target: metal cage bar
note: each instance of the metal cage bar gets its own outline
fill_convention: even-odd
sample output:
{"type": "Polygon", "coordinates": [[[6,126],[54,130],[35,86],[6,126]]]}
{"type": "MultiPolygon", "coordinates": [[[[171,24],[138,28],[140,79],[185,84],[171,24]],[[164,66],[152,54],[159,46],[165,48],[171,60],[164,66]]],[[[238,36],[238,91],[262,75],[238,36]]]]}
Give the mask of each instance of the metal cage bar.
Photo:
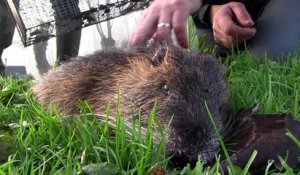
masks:
{"type": "Polygon", "coordinates": [[[136,11],[144,9],[151,4],[151,0],[46,0],[34,0],[36,1],[28,0],[5,0],[14,19],[22,41],[25,46],[29,46],[42,40],[46,40],[52,37],[78,29],[115,18],[136,11]],[[58,27],[61,30],[57,30],[58,27]]]}

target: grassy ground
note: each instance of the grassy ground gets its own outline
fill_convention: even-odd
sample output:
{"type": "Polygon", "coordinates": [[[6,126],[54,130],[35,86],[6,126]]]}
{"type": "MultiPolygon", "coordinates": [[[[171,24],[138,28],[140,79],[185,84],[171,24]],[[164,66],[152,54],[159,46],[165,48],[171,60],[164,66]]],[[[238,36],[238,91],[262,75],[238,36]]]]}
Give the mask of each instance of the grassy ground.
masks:
{"type": "MultiPolygon", "coordinates": [[[[71,118],[63,119],[61,115],[54,110],[48,112],[40,105],[34,99],[29,88],[32,81],[28,79],[0,78],[0,174],[149,174],[154,168],[158,166],[173,174],[214,174],[221,173],[219,169],[219,161],[213,166],[204,168],[200,160],[194,169],[188,166],[180,170],[166,170],[168,159],[164,154],[164,139],[157,143],[153,139],[154,132],[150,128],[143,132],[138,125],[132,125],[129,131],[120,117],[116,125],[112,125],[108,122],[98,122],[97,118],[91,114],[89,108],[83,106],[82,115],[71,118]]],[[[300,56],[293,56],[286,61],[278,63],[266,59],[256,60],[246,53],[234,54],[221,61],[228,67],[227,74],[235,111],[243,107],[247,108],[257,102],[261,103],[259,113],[291,112],[296,119],[300,120],[300,56]]],[[[280,173],[293,174],[292,169],[285,165],[280,173]]],[[[151,121],[155,123],[155,115],[151,114],[151,121]]],[[[163,139],[165,134],[159,132],[163,139]]],[[[272,173],[267,171],[266,175],[272,173]]]]}
{"type": "MultiPolygon", "coordinates": [[[[126,127],[120,119],[115,127],[105,123],[99,123],[89,112],[89,108],[83,108],[82,116],[71,120],[64,120],[55,110],[47,112],[34,100],[29,89],[31,79],[18,80],[13,78],[0,79],[0,127],[1,131],[0,142],[1,157],[0,174],[75,174],[81,171],[95,171],[114,174],[144,174],[150,171],[156,165],[166,168],[167,159],[164,155],[164,141],[155,144],[151,137],[153,133],[150,129],[144,138],[145,133],[137,127],[127,133],[126,127]]],[[[227,74],[235,109],[252,106],[256,102],[261,103],[259,113],[291,112],[295,118],[300,119],[299,101],[300,89],[300,58],[296,56],[286,61],[279,63],[268,60],[255,60],[245,52],[239,55],[234,55],[222,61],[228,66],[227,74]]],[[[214,174],[218,171],[217,164],[213,167],[203,169],[201,162],[193,171],[188,166],[184,169],[176,172],[180,174],[198,174],[198,172],[208,172],[208,174],[214,174]]]]}

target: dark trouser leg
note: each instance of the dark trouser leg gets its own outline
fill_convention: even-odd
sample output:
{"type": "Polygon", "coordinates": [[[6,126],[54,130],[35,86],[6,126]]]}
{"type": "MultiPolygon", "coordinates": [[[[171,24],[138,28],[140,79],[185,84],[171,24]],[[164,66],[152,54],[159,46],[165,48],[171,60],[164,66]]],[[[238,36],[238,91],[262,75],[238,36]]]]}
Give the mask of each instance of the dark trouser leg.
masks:
{"type": "Polygon", "coordinates": [[[257,33],[250,45],[250,50],[253,55],[260,57],[266,54],[276,60],[279,60],[283,56],[286,58],[288,54],[298,50],[296,49],[299,48],[300,40],[300,9],[299,11],[300,4],[300,0],[271,0],[265,7],[263,12],[257,21],[257,33]]]}
{"type": "Polygon", "coordinates": [[[80,44],[81,33],[81,29],[66,33],[65,29],[66,30],[70,29],[79,28],[81,27],[81,20],[79,19],[73,19],[71,18],[80,14],[80,10],[78,6],[79,1],[77,0],[51,0],[52,6],[54,10],[54,13],[56,21],[57,47],[57,58],[59,63],[65,61],[69,60],[70,57],[73,57],[78,55],[79,48],[80,44]]]}
{"type": "Polygon", "coordinates": [[[0,0],[0,73],[3,74],[4,74],[5,68],[2,59],[2,54],[5,48],[9,47],[11,45],[13,37],[15,24],[9,11],[8,12],[8,8],[3,0],[0,0]]]}
{"type": "Polygon", "coordinates": [[[5,73],[5,67],[1,57],[2,54],[4,49],[1,49],[0,47],[0,75],[4,75],[5,73]]]}
{"type": "MultiPolygon", "coordinates": [[[[0,48],[0,55],[2,55],[4,49],[0,48]]],[[[2,64],[2,58],[0,61],[2,64]]],[[[0,58],[1,58],[1,57],[0,56],[0,58]]]]}
{"type": "Polygon", "coordinates": [[[8,12],[8,8],[6,5],[4,1],[0,1],[0,50],[2,50],[1,53],[0,58],[2,55],[3,50],[11,45],[13,37],[15,24],[9,11],[8,12]]]}
{"type": "Polygon", "coordinates": [[[57,57],[59,62],[68,61],[70,57],[74,57],[78,55],[80,43],[81,34],[81,30],[78,30],[74,31],[57,36],[57,57]]]}

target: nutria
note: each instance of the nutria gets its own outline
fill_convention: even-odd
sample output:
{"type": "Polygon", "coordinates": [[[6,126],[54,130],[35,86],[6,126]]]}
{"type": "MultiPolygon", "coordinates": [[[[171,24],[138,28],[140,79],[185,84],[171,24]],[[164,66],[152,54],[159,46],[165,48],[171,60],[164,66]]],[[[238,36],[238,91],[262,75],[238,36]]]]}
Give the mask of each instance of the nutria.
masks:
{"type": "MultiPolygon", "coordinates": [[[[168,129],[167,144],[167,153],[173,155],[175,160],[179,158],[184,163],[197,161],[200,155],[205,162],[209,162],[215,157],[215,153],[219,150],[219,142],[210,121],[205,105],[205,101],[221,132],[225,130],[224,129],[231,106],[227,83],[225,79],[224,66],[212,55],[186,50],[173,46],[159,45],[161,46],[155,46],[130,49],[118,49],[106,51],[101,51],[91,55],[74,58],[69,62],[62,65],[60,67],[46,75],[33,86],[33,91],[38,100],[48,107],[50,104],[55,104],[60,112],[66,114],[70,114],[79,112],[77,105],[79,100],[83,100],[87,101],[96,113],[104,113],[108,101],[114,102],[120,91],[121,113],[130,118],[133,107],[134,114],[140,109],[144,126],[146,125],[149,114],[157,101],[156,113],[165,128],[171,123],[168,129]]],[[[110,109],[114,110],[113,102],[110,109]]]]}

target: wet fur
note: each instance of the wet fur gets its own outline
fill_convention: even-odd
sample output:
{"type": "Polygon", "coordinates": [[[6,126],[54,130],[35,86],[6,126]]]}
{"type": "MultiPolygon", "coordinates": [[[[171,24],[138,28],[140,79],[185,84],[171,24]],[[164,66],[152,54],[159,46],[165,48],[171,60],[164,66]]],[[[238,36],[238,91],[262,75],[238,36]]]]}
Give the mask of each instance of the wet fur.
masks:
{"type": "Polygon", "coordinates": [[[130,118],[131,116],[131,99],[133,103],[133,109],[136,113],[141,108],[143,121],[145,126],[150,112],[157,100],[156,111],[161,123],[166,127],[172,118],[171,126],[168,130],[167,147],[167,153],[174,155],[174,160],[181,159],[187,162],[192,162],[197,160],[201,155],[205,162],[210,162],[219,148],[219,143],[209,119],[207,111],[204,104],[207,103],[210,111],[214,118],[221,132],[223,132],[231,106],[227,85],[224,75],[224,67],[213,56],[186,50],[172,46],[164,46],[166,45],[128,50],[115,50],[98,52],[92,55],[82,57],[78,57],[63,65],[46,75],[40,80],[36,82],[32,89],[37,99],[46,106],[53,104],[64,114],[71,114],[80,112],[77,106],[79,100],[86,100],[96,112],[104,114],[107,102],[112,102],[111,111],[115,111],[115,101],[119,90],[121,95],[121,111],[124,116],[130,118]],[[167,90],[163,88],[167,86],[167,90]]]}

